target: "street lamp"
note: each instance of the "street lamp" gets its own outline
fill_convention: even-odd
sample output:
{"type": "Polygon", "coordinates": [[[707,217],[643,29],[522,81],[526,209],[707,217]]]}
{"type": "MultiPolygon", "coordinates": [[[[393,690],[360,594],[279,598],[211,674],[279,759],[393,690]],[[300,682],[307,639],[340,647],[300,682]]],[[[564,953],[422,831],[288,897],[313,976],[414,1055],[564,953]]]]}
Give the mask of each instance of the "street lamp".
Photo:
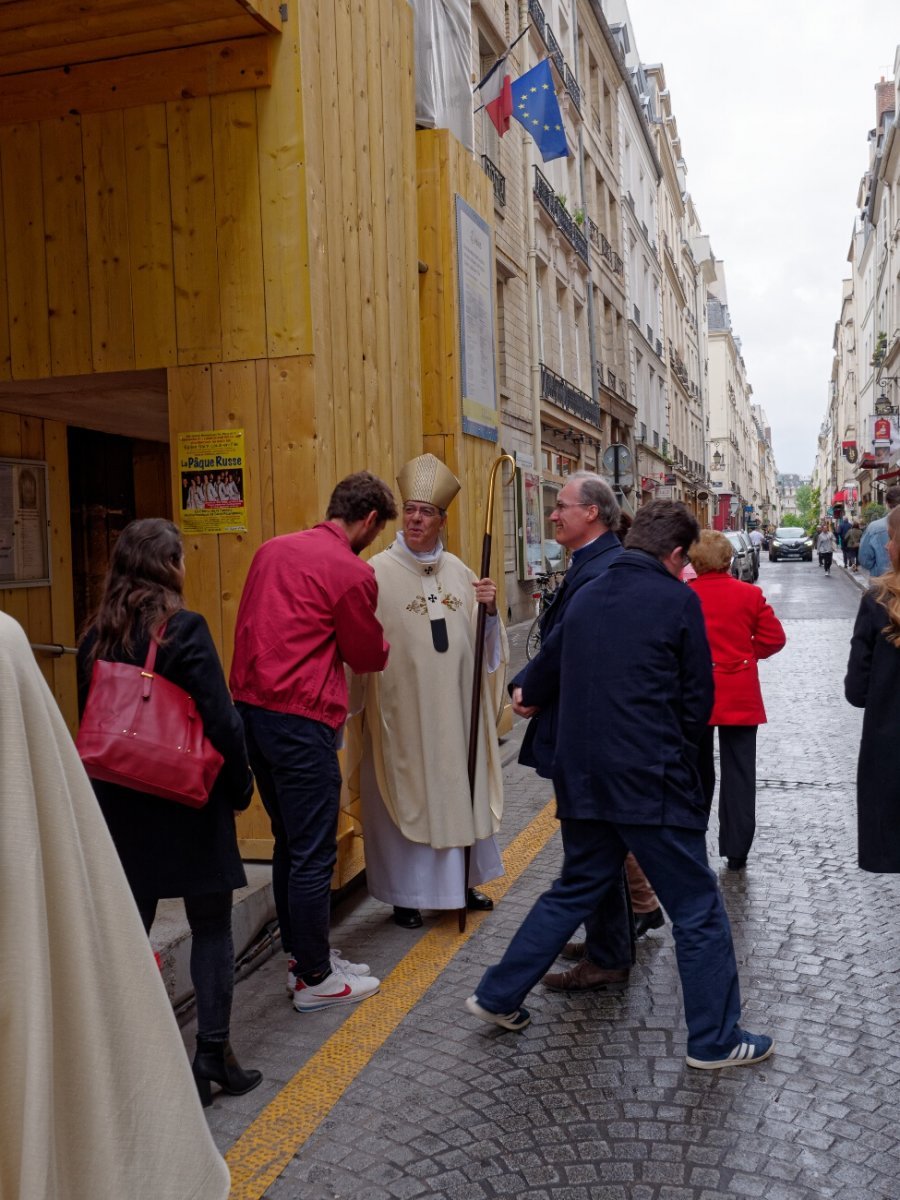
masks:
{"type": "Polygon", "coordinates": [[[712,466],[715,471],[721,471],[724,465],[724,458],[720,450],[716,450],[712,457],[712,466]]]}

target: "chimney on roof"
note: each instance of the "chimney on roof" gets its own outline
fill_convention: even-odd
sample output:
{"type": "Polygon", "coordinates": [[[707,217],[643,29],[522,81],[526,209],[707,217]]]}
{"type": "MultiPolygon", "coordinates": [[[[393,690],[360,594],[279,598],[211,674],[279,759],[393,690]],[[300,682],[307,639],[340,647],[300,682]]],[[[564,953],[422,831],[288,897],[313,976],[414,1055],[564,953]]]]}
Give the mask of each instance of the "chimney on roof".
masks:
{"type": "Polygon", "coordinates": [[[882,117],[885,112],[892,112],[894,108],[894,85],[892,81],[886,82],[883,75],[881,79],[875,86],[876,98],[876,128],[880,128],[882,121],[882,117]]]}

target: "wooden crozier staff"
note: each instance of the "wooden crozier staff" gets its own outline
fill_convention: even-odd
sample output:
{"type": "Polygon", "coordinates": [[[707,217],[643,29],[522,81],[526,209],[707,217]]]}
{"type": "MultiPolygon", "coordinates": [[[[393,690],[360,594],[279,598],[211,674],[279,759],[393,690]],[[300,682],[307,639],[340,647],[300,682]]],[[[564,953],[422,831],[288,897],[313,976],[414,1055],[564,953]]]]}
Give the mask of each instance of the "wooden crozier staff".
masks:
{"type": "MultiPolygon", "coordinates": [[[[472,804],[474,809],[478,740],[481,707],[485,633],[487,610],[482,602],[479,606],[476,628],[472,699],[468,751],[468,777],[472,804]]],[[[490,572],[494,495],[496,474],[505,462],[511,466],[512,474],[504,483],[508,486],[515,474],[515,460],[509,454],[502,454],[494,461],[490,473],[483,540],[480,579],[489,578],[490,572]]],[[[471,845],[464,848],[464,877],[463,895],[466,896],[469,884],[471,845]]],[[[467,910],[465,903],[458,913],[459,932],[464,932],[466,928],[467,910]]]]}

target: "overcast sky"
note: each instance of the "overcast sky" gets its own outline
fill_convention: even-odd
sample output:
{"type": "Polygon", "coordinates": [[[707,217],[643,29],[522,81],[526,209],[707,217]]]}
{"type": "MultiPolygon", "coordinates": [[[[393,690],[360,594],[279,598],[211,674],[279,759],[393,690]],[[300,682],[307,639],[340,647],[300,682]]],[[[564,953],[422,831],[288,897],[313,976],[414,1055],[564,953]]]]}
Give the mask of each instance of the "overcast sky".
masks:
{"type": "Polygon", "coordinates": [[[895,49],[900,39],[900,4],[895,0],[731,0],[628,0],[638,51],[644,63],[663,62],[688,172],[688,186],[717,257],[724,259],[733,330],[740,339],[752,391],[769,416],[778,471],[807,474],[812,471],[833,357],[832,344],[852,231],[858,184],[868,162],[867,133],[875,124],[874,85],[881,76],[892,78],[895,49]]]}

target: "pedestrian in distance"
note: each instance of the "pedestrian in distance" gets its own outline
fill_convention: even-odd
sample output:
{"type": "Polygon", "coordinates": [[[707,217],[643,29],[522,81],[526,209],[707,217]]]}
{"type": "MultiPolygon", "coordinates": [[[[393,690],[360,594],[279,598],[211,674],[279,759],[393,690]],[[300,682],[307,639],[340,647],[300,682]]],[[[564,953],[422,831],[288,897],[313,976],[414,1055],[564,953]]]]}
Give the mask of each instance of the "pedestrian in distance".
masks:
{"type": "Polygon", "coordinates": [[[205,807],[195,808],[117,784],[96,780],[92,783],[149,936],[160,899],[182,897],[192,936],[190,967],[197,1005],[197,1048],[192,1067],[204,1105],[211,1103],[211,1082],[232,1096],[244,1094],[260,1084],[260,1071],[241,1069],[230,1046],[229,1033],[234,984],[234,950],[232,938],[232,892],[247,883],[237,844],[234,814],[250,805],[253,789],[242,726],[228,692],[220,660],[204,617],[184,606],[185,566],[182,539],[177,527],[165,519],[151,518],[130,522],[116,540],[100,604],[79,645],[77,661],[79,701],[82,711],[87,700],[94,664],[98,659],[143,666],[152,640],[158,645],[155,672],[187,692],[194,701],[206,735],[224,761],[205,807]]]}
{"type": "Polygon", "coordinates": [[[730,573],[732,548],[727,538],[720,532],[704,529],[690,556],[698,577],[690,584],[700,601],[713,662],[714,707],[700,743],[698,764],[707,805],[711,807],[715,788],[714,738],[717,729],[720,761],[718,849],[732,871],[745,868],[755,832],[756,785],[756,743],[758,726],[766,721],[757,663],[783,649],[786,639],[784,630],[759,587],[735,579],[730,573]]]}
{"type": "Polygon", "coordinates": [[[843,513],[840,518],[834,524],[834,532],[836,544],[841,548],[843,556],[843,565],[846,569],[849,564],[848,562],[846,538],[852,526],[849,518],[843,513]]]}
{"type": "Polygon", "coordinates": [[[696,767],[698,747],[714,704],[712,666],[699,599],[678,578],[700,528],[684,504],[655,500],[637,511],[624,552],[602,577],[584,586],[541,651],[542,671],[530,678],[517,711],[526,716],[554,701],[559,704],[559,725],[553,769],[564,856],[560,879],[535,903],[498,965],[489,968],[466,1004],[471,1013],[504,1029],[522,1030],[531,1019],[522,1002],[582,921],[591,914],[610,887],[617,886],[626,853],[633,850],[672,920],[688,1032],[686,1064],[704,1070],[759,1062],[772,1052],[772,1038],[741,1030],[738,978],[729,924],[716,879],[707,862],[705,840],[708,811],[696,767]]]}
{"type": "Polygon", "coordinates": [[[885,503],[888,509],[888,515],[870,522],[865,529],[860,543],[858,561],[860,566],[869,572],[870,577],[878,577],[890,570],[892,566],[887,544],[889,537],[887,523],[890,511],[900,506],[900,485],[894,485],[885,492],[885,503]]]}
{"type": "Polygon", "coordinates": [[[873,872],[900,873],[900,780],[892,757],[900,724],[900,506],[893,507],[886,520],[888,536],[887,550],[892,569],[883,573],[862,597],[853,632],[845,684],[845,697],[852,706],[865,709],[857,772],[858,860],[861,869],[873,872]]]}
{"type": "Polygon", "coordinates": [[[820,565],[823,566],[826,576],[830,576],[834,549],[834,536],[827,526],[823,524],[817,536],[816,543],[817,552],[819,556],[820,565]]]}
{"type": "Polygon", "coordinates": [[[443,544],[447,510],[461,488],[458,478],[434,454],[422,454],[405,465],[396,479],[402,500],[402,527],[391,546],[370,560],[378,586],[377,615],[392,646],[390,662],[382,673],[353,681],[350,708],[356,714],[348,726],[347,774],[350,791],[359,791],[365,841],[367,887],[372,896],[392,906],[394,923],[410,930],[423,925],[421,910],[491,910],[494,902],[474,885],[503,876],[503,865],[496,838],[502,813],[503,785],[497,727],[508,655],[505,633],[497,610],[495,582],[479,577],[443,544]],[[474,679],[477,605],[486,606],[485,649],[474,797],[464,767],[467,759],[474,679]],[[466,878],[466,847],[470,848],[469,874],[466,878]]]}
{"type": "Polygon", "coordinates": [[[859,566],[858,562],[859,550],[862,537],[862,531],[858,521],[854,519],[843,540],[845,567],[858,574],[859,566]]]}
{"type": "Polygon", "coordinates": [[[372,567],[358,558],[396,515],[396,505],[389,486],[365,470],[344,478],[332,492],[324,521],[313,528],[276,537],[263,544],[253,558],[238,610],[230,685],[245,727],[250,760],[273,831],[273,889],[283,948],[288,956],[287,985],[296,1010],[303,1013],[362,1000],[378,992],[380,982],[364,963],[349,963],[330,943],[331,882],[336,859],[341,777],[337,755],[339,733],[347,717],[348,692],[343,664],[360,673],[383,670],[390,650],[376,616],[377,588],[372,567]]]}

